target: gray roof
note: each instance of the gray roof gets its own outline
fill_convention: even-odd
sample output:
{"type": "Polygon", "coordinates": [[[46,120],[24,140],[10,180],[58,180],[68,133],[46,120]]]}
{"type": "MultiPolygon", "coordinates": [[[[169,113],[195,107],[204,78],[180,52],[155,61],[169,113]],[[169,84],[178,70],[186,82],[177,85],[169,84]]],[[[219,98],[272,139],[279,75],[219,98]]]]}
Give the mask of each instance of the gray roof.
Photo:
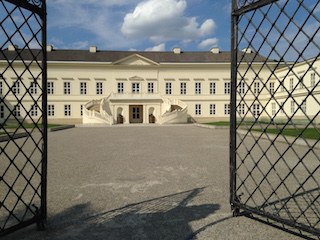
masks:
{"type": "MultiPolygon", "coordinates": [[[[99,51],[92,53],[87,50],[53,50],[47,53],[48,61],[61,61],[84,62],[115,62],[135,54],[138,54],[155,62],[160,63],[227,63],[231,62],[231,56],[230,52],[222,52],[215,54],[211,52],[181,52],[179,55],[172,52],[158,52],[136,51],[99,51]]],[[[1,50],[0,56],[0,60],[11,59],[20,59],[21,57],[26,60],[31,60],[33,59],[32,55],[40,57],[40,51],[35,49],[29,50],[24,50],[10,51],[6,50],[1,50]]],[[[262,62],[266,61],[266,58],[256,53],[246,53],[244,61],[247,62],[262,62]]],[[[244,52],[239,52],[239,57],[243,56],[244,52]]]]}

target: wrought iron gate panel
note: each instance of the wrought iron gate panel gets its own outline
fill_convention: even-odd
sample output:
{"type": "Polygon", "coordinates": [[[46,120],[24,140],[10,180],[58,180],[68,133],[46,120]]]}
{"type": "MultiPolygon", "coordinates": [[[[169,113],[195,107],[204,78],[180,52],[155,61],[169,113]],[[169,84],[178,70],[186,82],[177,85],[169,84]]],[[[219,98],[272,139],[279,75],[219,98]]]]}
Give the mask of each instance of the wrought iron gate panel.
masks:
{"type": "Polygon", "coordinates": [[[320,2],[316,0],[303,1],[299,0],[280,1],[276,0],[233,0],[232,7],[232,75],[230,147],[230,201],[235,215],[243,214],[277,226],[298,235],[311,239],[320,237],[320,80],[320,2]]]}
{"type": "Polygon", "coordinates": [[[47,84],[46,43],[46,5],[45,0],[0,0],[0,236],[36,222],[42,229],[46,220],[46,187],[47,165],[47,103],[46,88],[47,84]]]}

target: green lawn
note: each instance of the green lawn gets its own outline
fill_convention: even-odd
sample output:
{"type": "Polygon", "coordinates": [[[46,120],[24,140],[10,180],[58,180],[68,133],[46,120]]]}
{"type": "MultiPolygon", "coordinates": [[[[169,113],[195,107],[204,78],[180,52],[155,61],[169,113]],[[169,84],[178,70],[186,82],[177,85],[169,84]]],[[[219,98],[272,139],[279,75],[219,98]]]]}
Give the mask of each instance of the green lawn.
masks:
{"type": "MultiPolygon", "coordinates": [[[[284,129],[282,132],[283,135],[296,137],[300,135],[302,131],[302,135],[304,138],[311,139],[320,139],[320,129],[310,128],[306,129],[300,128],[295,129],[287,128],[288,129],[284,129]]],[[[277,134],[281,131],[277,129],[266,129],[266,132],[269,133],[273,134],[277,134]]],[[[255,131],[259,131],[261,132],[265,130],[260,129],[252,129],[255,131]]]]}
{"type": "MultiPolygon", "coordinates": [[[[9,124],[4,127],[7,129],[16,129],[18,127],[22,127],[17,124],[9,124]]],[[[35,126],[35,124],[31,124],[25,123],[24,122],[23,127],[28,129],[29,128],[34,128],[35,126]]],[[[62,125],[54,124],[48,124],[48,128],[51,128],[60,126],[62,125]]],[[[42,126],[42,124],[37,124],[37,125],[40,129],[42,126]]]]}
{"type": "Polygon", "coordinates": [[[214,122],[204,123],[208,125],[219,126],[230,126],[230,122],[228,121],[217,121],[219,122],[214,122]]]}

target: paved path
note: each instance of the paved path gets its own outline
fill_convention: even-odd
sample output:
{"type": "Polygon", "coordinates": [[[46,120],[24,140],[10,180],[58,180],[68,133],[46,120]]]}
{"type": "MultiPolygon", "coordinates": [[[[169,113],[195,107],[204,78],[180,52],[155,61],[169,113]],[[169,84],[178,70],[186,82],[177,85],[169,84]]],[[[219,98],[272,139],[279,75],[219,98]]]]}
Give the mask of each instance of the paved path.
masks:
{"type": "Polygon", "coordinates": [[[244,217],[232,218],[228,201],[229,196],[228,137],[229,131],[225,129],[207,129],[189,125],[179,126],[84,128],[78,128],[49,133],[48,213],[48,222],[47,231],[37,232],[33,226],[13,234],[3,239],[35,240],[40,239],[56,240],[119,239],[181,239],[250,240],[267,240],[271,239],[296,240],[300,238],[244,217]]]}

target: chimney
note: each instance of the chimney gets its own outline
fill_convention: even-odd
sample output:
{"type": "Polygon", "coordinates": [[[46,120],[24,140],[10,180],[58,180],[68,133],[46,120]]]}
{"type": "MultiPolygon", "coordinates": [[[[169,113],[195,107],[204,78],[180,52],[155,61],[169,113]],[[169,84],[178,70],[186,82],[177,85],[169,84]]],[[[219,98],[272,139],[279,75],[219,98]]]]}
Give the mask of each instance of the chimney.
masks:
{"type": "Polygon", "coordinates": [[[52,52],[53,50],[53,45],[47,45],[46,50],[47,48],[47,52],[52,52]]]}
{"type": "Polygon", "coordinates": [[[217,47],[215,47],[210,50],[213,54],[219,54],[220,53],[220,49],[217,47]]]}
{"type": "Polygon", "coordinates": [[[8,51],[14,51],[19,48],[18,47],[17,45],[9,45],[8,47],[8,51]]]}
{"type": "Polygon", "coordinates": [[[173,49],[173,53],[176,54],[181,54],[181,48],[176,48],[178,47],[174,48],[173,49]]]}
{"type": "Polygon", "coordinates": [[[96,53],[97,51],[97,47],[96,46],[92,46],[89,48],[89,52],[92,53],[96,53]]]}

